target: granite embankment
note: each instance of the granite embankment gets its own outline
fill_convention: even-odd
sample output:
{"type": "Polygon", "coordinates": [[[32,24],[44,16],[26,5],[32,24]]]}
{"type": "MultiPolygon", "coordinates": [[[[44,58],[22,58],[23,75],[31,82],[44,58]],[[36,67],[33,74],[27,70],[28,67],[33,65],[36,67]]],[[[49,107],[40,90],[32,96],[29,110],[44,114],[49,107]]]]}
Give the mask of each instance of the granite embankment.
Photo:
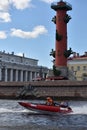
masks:
{"type": "Polygon", "coordinates": [[[35,95],[31,95],[33,94],[30,92],[28,92],[26,97],[23,98],[43,98],[49,96],[51,96],[55,98],[62,99],[76,99],[74,100],[78,99],[82,100],[86,99],[87,101],[87,81],[75,81],[63,80],[60,80],[56,81],[43,81],[27,82],[0,82],[0,98],[7,99],[17,99],[16,95],[17,95],[18,91],[19,93],[21,88],[22,89],[24,86],[28,86],[30,83],[32,87],[33,85],[33,88],[37,90],[35,94],[35,95]],[[37,93],[39,94],[36,95],[36,93],[37,93]]]}

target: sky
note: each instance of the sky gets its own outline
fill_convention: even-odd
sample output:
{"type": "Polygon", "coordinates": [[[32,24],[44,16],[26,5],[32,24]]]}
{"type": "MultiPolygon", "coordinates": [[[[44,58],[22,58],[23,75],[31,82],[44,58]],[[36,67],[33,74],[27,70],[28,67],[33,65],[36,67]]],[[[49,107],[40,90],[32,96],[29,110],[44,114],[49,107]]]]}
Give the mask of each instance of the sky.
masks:
{"type": "MultiPolygon", "coordinates": [[[[52,49],[56,50],[55,49],[55,28],[56,30],[55,24],[51,21],[55,14],[57,13],[52,9],[51,8],[51,3],[60,1],[58,0],[0,0],[0,51],[5,51],[6,53],[10,53],[14,52],[15,55],[19,55],[21,56],[24,52],[25,57],[26,57],[39,60],[38,61],[38,65],[44,66],[50,68],[52,68],[53,63],[52,62],[53,58],[49,55],[52,49]]],[[[87,6],[87,0],[67,0],[65,1],[72,5],[72,10],[67,12],[72,18],[67,25],[67,38],[68,36],[67,43],[68,47],[66,48],[68,49],[71,47],[73,51],[79,53],[80,55],[85,54],[83,53],[87,51],[87,6]]]]}

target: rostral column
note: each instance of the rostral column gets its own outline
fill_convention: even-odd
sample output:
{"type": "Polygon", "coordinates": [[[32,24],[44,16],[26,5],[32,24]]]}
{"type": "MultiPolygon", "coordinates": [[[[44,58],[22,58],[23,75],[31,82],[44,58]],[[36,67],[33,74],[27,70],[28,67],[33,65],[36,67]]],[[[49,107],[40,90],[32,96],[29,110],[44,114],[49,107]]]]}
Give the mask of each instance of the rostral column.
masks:
{"type": "Polygon", "coordinates": [[[68,53],[67,48],[67,24],[71,18],[67,13],[67,11],[72,10],[72,6],[68,3],[63,1],[64,0],[60,0],[60,1],[56,3],[52,3],[51,6],[51,8],[55,10],[56,12],[56,17],[55,15],[52,21],[56,24],[56,37],[55,52],[55,60],[54,64],[56,68],[56,69],[61,71],[61,75],[63,76],[67,76],[67,51],[68,53]]]}

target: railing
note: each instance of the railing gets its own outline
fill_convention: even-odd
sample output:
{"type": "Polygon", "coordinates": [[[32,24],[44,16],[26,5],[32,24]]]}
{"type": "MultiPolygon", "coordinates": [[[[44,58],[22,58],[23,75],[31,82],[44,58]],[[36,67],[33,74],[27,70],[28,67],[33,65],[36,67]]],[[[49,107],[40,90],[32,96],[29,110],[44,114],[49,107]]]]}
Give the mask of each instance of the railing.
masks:
{"type": "Polygon", "coordinates": [[[67,5],[71,7],[72,9],[72,5],[67,2],[65,2],[66,4],[67,5]]]}
{"type": "MultiPolygon", "coordinates": [[[[59,2],[54,2],[50,5],[53,6],[57,6],[59,2]]],[[[72,5],[67,2],[64,2],[66,5],[72,8],[72,5]]]]}

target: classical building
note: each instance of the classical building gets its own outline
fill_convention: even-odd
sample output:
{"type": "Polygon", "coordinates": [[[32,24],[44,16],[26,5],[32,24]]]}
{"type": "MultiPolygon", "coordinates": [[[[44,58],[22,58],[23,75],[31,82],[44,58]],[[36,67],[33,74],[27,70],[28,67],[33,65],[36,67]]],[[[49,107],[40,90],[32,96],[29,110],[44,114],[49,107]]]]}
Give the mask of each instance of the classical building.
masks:
{"type": "Polygon", "coordinates": [[[40,77],[45,78],[48,71],[48,68],[47,67],[39,66],[38,65],[38,60],[25,57],[23,53],[23,56],[18,56],[14,54],[14,52],[11,53],[13,54],[5,53],[5,51],[1,52],[3,51],[0,51],[0,81],[5,81],[5,82],[9,81],[13,82],[11,81],[22,81],[20,82],[25,81],[30,81],[34,78],[35,78],[39,75],[40,77]]]}
{"type": "Polygon", "coordinates": [[[87,52],[85,52],[85,54],[80,56],[78,53],[74,53],[72,57],[69,58],[67,63],[68,65],[69,73],[73,74],[73,76],[74,76],[76,80],[82,81],[83,80],[87,80],[87,52]]]}

